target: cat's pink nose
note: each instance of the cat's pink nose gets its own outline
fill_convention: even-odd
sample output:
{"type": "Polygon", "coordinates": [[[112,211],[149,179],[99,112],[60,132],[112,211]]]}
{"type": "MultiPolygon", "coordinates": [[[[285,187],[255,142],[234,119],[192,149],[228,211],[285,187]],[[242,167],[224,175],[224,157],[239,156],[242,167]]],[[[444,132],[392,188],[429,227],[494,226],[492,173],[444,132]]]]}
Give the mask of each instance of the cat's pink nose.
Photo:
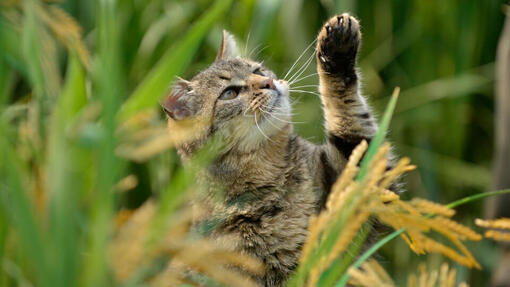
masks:
{"type": "Polygon", "coordinates": [[[275,85],[274,84],[273,79],[268,78],[268,79],[262,81],[259,85],[259,89],[275,89],[275,85]]]}

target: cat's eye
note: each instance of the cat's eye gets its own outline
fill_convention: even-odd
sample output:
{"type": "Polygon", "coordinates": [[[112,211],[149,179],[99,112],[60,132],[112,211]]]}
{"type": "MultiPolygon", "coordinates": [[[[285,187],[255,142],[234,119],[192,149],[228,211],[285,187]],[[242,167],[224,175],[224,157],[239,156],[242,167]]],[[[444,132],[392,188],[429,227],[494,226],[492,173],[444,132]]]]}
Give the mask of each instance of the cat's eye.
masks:
{"type": "Polygon", "coordinates": [[[235,98],[238,96],[240,89],[240,87],[234,86],[230,87],[229,87],[223,91],[224,92],[220,95],[219,99],[224,100],[230,100],[235,98]]]}
{"type": "Polygon", "coordinates": [[[265,76],[262,71],[261,68],[258,68],[256,69],[251,73],[256,74],[261,76],[265,76]]]}

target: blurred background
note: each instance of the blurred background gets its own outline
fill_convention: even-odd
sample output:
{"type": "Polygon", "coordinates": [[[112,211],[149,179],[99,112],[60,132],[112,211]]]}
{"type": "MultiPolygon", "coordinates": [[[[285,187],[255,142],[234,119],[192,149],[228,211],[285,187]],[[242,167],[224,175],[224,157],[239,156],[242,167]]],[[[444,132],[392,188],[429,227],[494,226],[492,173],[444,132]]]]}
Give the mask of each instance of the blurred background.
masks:
{"type": "MultiPolygon", "coordinates": [[[[495,105],[496,52],[507,9],[504,0],[324,0],[249,0],[231,1],[182,0],[64,1],[0,0],[0,105],[5,141],[17,155],[20,168],[25,171],[30,201],[43,206],[52,180],[47,178],[53,154],[59,156],[66,146],[51,145],[52,126],[60,125],[50,121],[60,93],[76,93],[68,78],[72,70],[81,75],[81,103],[70,104],[80,116],[77,120],[63,112],[60,124],[74,123],[66,129],[81,129],[72,150],[78,161],[71,162],[75,168],[71,183],[62,181],[81,192],[77,203],[84,211],[76,234],[88,234],[88,226],[97,232],[100,243],[101,231],[109,228],[98,223],[104,214],[95,211],[97,202],[111,205],[111,212],[135,209],[150,197],[158,197],[180,165],[175,152],[170,149],[140,160],[113,156],[114,142],[122,141],[116,132],[115,112],[132,96],[152,100],[137,106],[156,113],[149,121],[154,125],[164,125],[164,117],[156,105],[176,73],[187,80],[213,61],[220,43],[222,28],[231,31],[236,37],[241,51],[266,65],[283,77],[298,57],[305,51],[298,67],[302,66],[314,51],[305,49],[312,42],[323,23],[334,14],[349,12],[360,19],[363,37],[359,61],[363,89],[377,116],[381,115],[393,89],[399,85],[401,93],[388,135],[397,155],[410,157],[419,168],[405,178],[406,193],[402,197],[424,197],[440,203],[447,203],[465,196],[491,190],[495,131],[495,105]],[[123,178],[130,190],[112,198],[88,190],[107,189],[123,178]],[[164,74],[158,88],[148,89],[148,75],[164,74]],[[79,124],[97,116],[110,125],[79,124]],[[191,32],[197,35],[185,44],[181,40],[191,32]],[[103,103],[102,112],[94,105],[98,101],[103,103]],[[113,140],[103,142],[105,137],[113,140]]],[[[319,98],[311,93],[294,93],[293,97],[297,134],[314,142],[323,142],[322,116],[319,98]]],[[[420,257],[414,254],[398,239],[387,245],[380,254],[380,260],[399,285],[403,285],[408,273],[415,270],[420,257]]],[[[500,249],[488,240],[469,247],[483,266],[483,270],[469,270],[459,266],[460,277],[474,286],[487,286],[500,257],[500,249]]],[[[483,201],[460,207],[455,219],[470,225],[472,220],[483,216],[483,201]]],[[[302,79],[296,86],[317,85],[314,60],[301,74],[302,79]]],[[[4,278],[0,280],[8,286],[24,273],[14,265],[4,264],[4,278]]],[[[443,259],[434,255],[425,257],[430,265],[438,266],[443,259]]],[[[16,262],[17,252],[6,252],[7,262],[16,262]]],[[[4,197],[4,216],[10,202],[4,197]]],[[[309,91],[316,91],[315,87],[305,87],[309,91]]],[[[9,168],[4,166],[4,177],[9,168]]]]}

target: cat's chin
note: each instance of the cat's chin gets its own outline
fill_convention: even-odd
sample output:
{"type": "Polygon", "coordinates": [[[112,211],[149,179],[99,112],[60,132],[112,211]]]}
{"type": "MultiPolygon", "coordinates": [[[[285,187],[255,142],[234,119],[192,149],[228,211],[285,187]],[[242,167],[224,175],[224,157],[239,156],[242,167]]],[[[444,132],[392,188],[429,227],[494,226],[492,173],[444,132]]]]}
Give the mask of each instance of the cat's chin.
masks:
{"type": "Polygon", "coordinates": [[[279,142],[281,138],[285,138],[285,134],[290,134],[292,130],[291,117],[291,107],[289,97],[288,84],[282,80],[274,80],[275,90],[271,91],[272,95],[263,110],[259,110],[236,118],[229,123],[228,134],[224,137],[233,139],[232,144],[239,150],[243,152],[250,152],[266,144],[275,144],[279,142]]]}
{"type": "Polygon", "coordinates": [[[281,139],[285,139],[285,134],[290,134],[293,128],[288,126],[291,124],[285,122],[276,120],[269,118],[265,118],[257,122],[257,124],[253,125],[249,130],[243,137],[239,138],[236,146],[240,150],[244,152],[249,152],[258,149],[262,146],[269,144],[277,144],[281,143],[281,139]]]}
{"type": "Polygon", "coordinates": [[[291,108],[288,96],[289,95],[280,93],[272,99],[271,109],[263,113],[254,116],[249,131],[239,140],[239,147],[245,151],[256,149],[267,143],[272,144],[277,144],[281,135],[292,132],[291,113],[291,108]]]}

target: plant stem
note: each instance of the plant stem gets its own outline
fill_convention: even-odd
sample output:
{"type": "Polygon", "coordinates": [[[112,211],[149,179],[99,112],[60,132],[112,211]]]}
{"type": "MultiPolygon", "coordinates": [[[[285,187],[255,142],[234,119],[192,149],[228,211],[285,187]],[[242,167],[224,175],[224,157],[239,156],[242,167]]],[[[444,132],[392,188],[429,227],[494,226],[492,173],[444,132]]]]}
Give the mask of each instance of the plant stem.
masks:
{"type": "Polygon", "coordinates": [[[448,208],[454,208],[461,205],[474,201],[488,197],[506,194],[510,193],[510,189],[506,189],[504,190],[494,191],[481,193],[469,196],[455,201],[447,205],[448,208]]]}
{"type": "MultiPolygon", "coordinates": [[[[387,243],[401,234],[406,231],[404,227],[400,229],[395,231],[383,238],[361,255],[351,267],[358,268],[369,258],[383,246],[387,243]]],[[[454,208],[467,203],[488,197],[506,194],[510,194],[510,189],[506,189],[504,190],[488,192],[477,194],[460,199],[453,202],[445,206],[450,208],[454,208]]],[[[350,277],[349,273],[345,272],[344,274],[334,287],[344,287],[350,277]]]]}

